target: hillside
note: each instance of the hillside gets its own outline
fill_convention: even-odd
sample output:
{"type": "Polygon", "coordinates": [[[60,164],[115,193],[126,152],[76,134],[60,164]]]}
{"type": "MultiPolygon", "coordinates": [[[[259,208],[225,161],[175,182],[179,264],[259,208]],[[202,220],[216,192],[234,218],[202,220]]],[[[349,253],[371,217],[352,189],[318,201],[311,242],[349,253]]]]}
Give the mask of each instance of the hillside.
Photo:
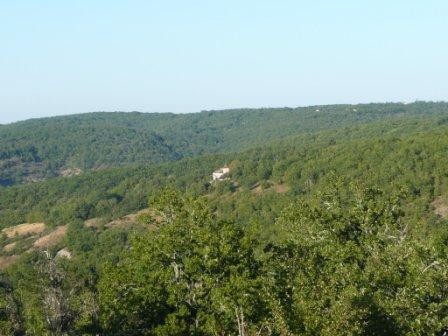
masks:
{"type": "Polygon", "coordinates": [[[211,111],[198,113],[177,115],[173,114],[123,113],[94,113],[29,120],[0,126],[0,185],[6,186],[28,181],[37,181],[51,177],[76,175],[83,171],[114,167],[167,162],[200,155],[236,152],[288,136],[352,126],[376,120],[444,115],[448,112],[448,103],[415,103],[406,105],[400,104],[338,105],[274,109],[211,111]]]}
{"type": "MultiPolygon", "coordinates": [[[[79,176],[53,178],[45,181],[0,189],[0,228],[27,222],[45,222],[53,226],[60,225],[76,218],[84,220],[90,218],[106,216],[111,219],[142,209],[146,206],[148,194],[153,194],[165,187],[172,187],[194,195],[207,195],[216,201],[220,207],[226,208],[226,195],[232,195],[233,210],[225,214],[238,217],[237,208],[243,213],[252,215],[250,210],[245,208],[254,195],[250,190],[259,184],[258,190],[269,187],[269,183],[286,184],[292,197],[309,193],[320,184],[324,184],[329,173],[391,189],[390,183],[402,185],[420,194],[425,190],[434,190],[427,197],[428,203],[435,195],[435,188],[440,192],[445,190],[445,177],[444,173],[447,123],[445,116],[422,118],[418,117],[365,123],[356,126],[292,136],[257,147],[236,153],[206,155],[180,160],[174,163],[150,164],[133,167],[112,168],[88,172],[79,176]],[[232,183],[211,184],[211,172],[225,163],[230,165],[232,183]]],[[[278,201],[270,199],[264,206],[270,207],[278,201]]]]}
{"type": "MultiPolygon", "coordinates": [[[[48,154],[11,164],[12,171],[23,165],[44,172],[44,161],[57,163],[44,180],[0,187],[0,334],[11,335],[259,335],[442,335],[448,326],[447,244],[448,240],[448,112],[444,103],[418,103],[408,105],[398,104],[245,111],[205,112],[189,115],[93,114],[28,121],[1,127],[11,148],[18,145],[17,136],[23,131],[23,144],[35,143],[35,151],[48,154]],[[212,171],[226,164],[231,171],[225,180],[212,182],[212,171]],[[72,176],[54,176],[68,168],[81,168],[83,173],[72,176]],[[126,150],[119,151],[120,138],[126,150]]],[[[15,183],[29,177],[28,172],[18,170],[15,183]]]]}

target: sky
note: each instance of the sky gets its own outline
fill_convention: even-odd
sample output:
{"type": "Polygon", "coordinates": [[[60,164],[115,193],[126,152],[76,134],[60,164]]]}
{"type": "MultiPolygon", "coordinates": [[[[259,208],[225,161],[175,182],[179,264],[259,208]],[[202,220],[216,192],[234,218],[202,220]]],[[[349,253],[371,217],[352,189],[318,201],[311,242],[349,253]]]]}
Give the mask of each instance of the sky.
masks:
{"type": "Polygon", "coordinates": [[[192,112],[204,110],[246,107],[289,107],[324,104],[427,100],[448,100],[448,1],[428,0],[269,0],[184,1],[179,0],[139,1],[98,0],[92,1],[0,0],[0,124],[37,117],[97,111],[192,112]]]}

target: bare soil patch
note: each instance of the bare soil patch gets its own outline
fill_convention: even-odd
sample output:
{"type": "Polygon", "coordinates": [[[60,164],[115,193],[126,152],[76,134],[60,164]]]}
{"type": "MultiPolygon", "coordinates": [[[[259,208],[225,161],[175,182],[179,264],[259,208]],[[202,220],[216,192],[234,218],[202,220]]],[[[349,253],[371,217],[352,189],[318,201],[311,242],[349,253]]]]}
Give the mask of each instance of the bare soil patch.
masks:
{"type": "Polygon", "coordinates": [[[260,184],[261,183],[256,183],[255,185],[251,187],[251,191],[256,194],[258,195],[262,194],[263,190],[263,189],[260,184]]]}
{"type": "Polygon", "coordinates": [[[282,194],[287,192],[291,189],[290,188],[288,185],[284,184],[278,184],[274,183],[269,187],[265,189],[263,189],[260,183],[256,183],[251,189],[252,192],[258,195],[260,195],[264,193],[265,192],[273,191],[279,194],[282,194]]]}
{"type": "Polygon", "coordinates": [[[290,190],[290,186],[289,186],[285,184],[278,184],[274,185],[274,190],[278,193],[280,194],[288,192],[290,190]]]}
{"type": "Polygon", "coordinates": [[[58,258],[64,258],[71,259],[72,257],[72,253],[67,249],[69,248],[65,247],[57,252],[55,257],[58,258]]]}
{"type": "Polygon", "coordinates": [[[15,248],[16,244],[16,242],[12,242],[14,243],[10,243],[4,246],[3,249],[6,252],[10,252],[15,248]]]}
{"type": "Polygon", "coordinates": [[[12,256],[0,256],[0,269],[4,269],[14,263],[19,257],[20,256],[14,255],[12,256]]]}
{"type": "Polygon", "coordinates": [[[448,218],[448,202],[442,197],[440,196],[436,198],[431,204],[434,208],[434,212],[439,216],[445,219],[448,218]]]}
{"type": "Polygon", "coordinates": [[[112,227],[124,227],[132,225],[137,223],[138,216],[142,214],[148,213],[149,209],[144,209],[136,213],[130,214],[120,218],[112,221],[106,224],[105,227],[111,228],[112,227]]]}
{"type": "Polygon", "coordinates": [[[30,234],[35,234],[42,233],[45,229],[45,224],[43,223],[26,223],[15,226],[3,229],[2,232],[5,233],[8,238],[12,238],[18,235],[20,236],[30,234]]]}
{"type": "Polygon", "coordinates": [[[35,241],[33,245],[34,248],[45,248],[53,245],[59,242],[65,235],[67,230],[67,226],[60,226],[55,229],[55,230],[44,236],[43,236],[35,241]]]}
{"type": "Polygon", "coordinates": [[[92,218],[85,221],[84,224],[86,227],[90,227],[97,228],[101,226],[101,222],[102,222],[101,218],[92,218]]]}

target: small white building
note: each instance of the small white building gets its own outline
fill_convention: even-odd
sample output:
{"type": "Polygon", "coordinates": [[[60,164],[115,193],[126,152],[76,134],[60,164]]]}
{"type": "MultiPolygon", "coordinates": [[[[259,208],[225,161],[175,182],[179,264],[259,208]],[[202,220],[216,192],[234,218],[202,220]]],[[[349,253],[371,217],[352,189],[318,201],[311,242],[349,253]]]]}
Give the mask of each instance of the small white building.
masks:
{"type": "Polygon", "coordinates": [[[212,177],[213,177],[213,181],[220,180],[222,180],[226,177],[224,176],[230,172],[230,169],[227,167],[223,167],[213,172],[212,177]]]}

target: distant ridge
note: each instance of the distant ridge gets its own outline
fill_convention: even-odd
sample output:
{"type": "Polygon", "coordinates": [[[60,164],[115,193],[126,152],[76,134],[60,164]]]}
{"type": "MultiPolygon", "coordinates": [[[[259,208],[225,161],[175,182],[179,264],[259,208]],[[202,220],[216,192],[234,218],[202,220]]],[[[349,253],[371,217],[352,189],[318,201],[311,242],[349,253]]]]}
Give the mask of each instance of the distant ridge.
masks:
{"type": "Polygon", "coordinates": [[[60,175],[68,169],[86,170],[174,161],[184,158],[213,153],[227,153],[245,149],[289,136],[349,126],[390,118],[448,115],[448,103],[416,102],[411,104],[395,103],[314,106],[294,108],[274,108],[217,110],[186,114],[127,112],[98,112],[33,119],[0,126],[0,184],[5,186],[19,183],[36,181],[60,175]]]}

